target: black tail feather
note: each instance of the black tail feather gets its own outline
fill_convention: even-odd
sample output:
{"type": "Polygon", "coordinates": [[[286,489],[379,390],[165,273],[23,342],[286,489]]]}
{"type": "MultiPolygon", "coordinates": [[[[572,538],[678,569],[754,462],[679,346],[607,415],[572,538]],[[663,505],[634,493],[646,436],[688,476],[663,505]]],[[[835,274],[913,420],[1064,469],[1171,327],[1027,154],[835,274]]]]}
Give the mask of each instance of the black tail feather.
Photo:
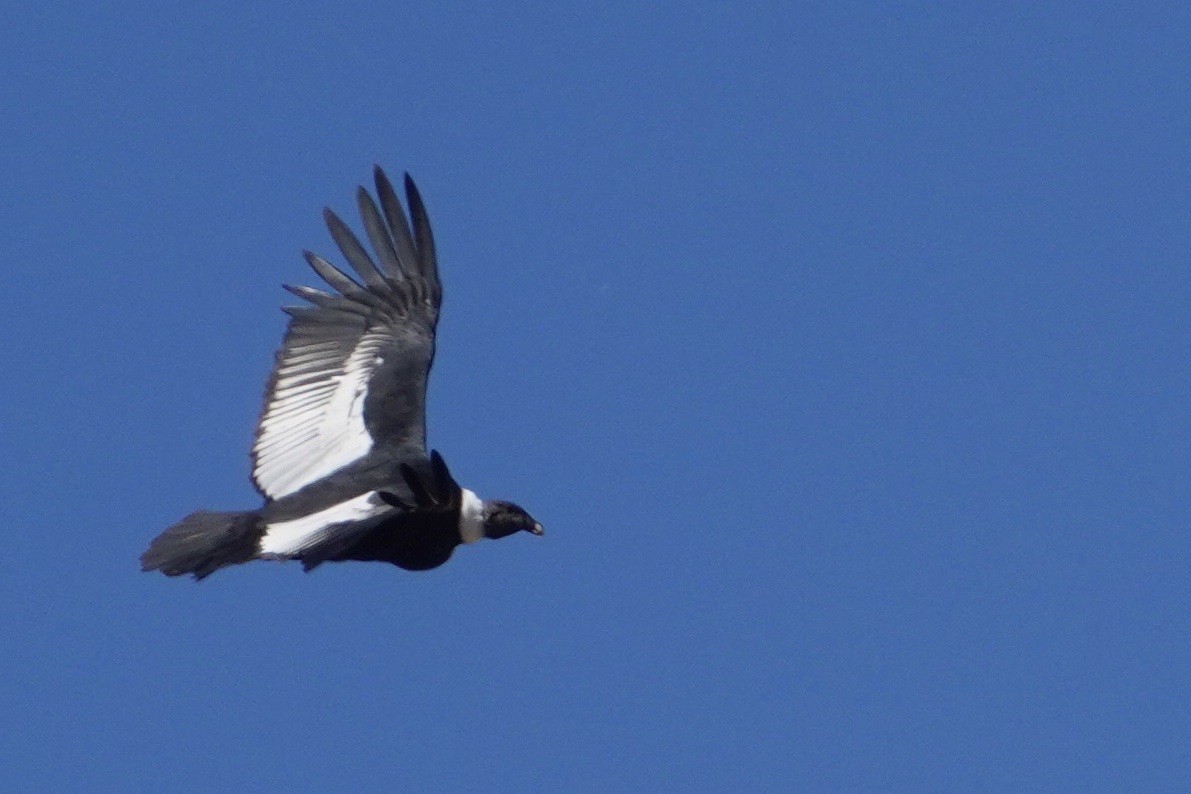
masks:
{"type": "Polygon", "coordinates": [[[168,529],[156,538],[140,559],[143,572],[158,570],[169,576],[192,574],[199,581],[220,568],[253,560],[257,556],[262,529],[258,523],[258,512],[228,512],[196,511],[168,529]]]}

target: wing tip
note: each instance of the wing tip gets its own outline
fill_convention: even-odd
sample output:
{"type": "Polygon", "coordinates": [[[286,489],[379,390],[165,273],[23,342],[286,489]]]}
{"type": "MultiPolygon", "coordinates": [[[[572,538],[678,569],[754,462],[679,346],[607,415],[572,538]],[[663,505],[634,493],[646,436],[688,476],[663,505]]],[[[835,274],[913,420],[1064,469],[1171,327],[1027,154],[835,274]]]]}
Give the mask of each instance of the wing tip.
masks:
{"type": "Polygon", "coordinates": [[[421,207],[424,213],[424,207],[420,193],[414,180],[409,171],[403,172],[403,185],[410,205],[411,213],[415,205],[421,207]]]}

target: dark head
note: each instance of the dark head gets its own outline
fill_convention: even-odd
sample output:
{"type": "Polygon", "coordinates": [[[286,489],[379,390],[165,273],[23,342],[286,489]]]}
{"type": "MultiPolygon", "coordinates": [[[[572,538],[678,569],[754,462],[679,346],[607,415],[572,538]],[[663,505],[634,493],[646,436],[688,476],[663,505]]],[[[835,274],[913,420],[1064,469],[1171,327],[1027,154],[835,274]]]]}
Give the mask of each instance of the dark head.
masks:
{"type": "Polygon", "coordinates": [[[500,500],[485,500],[483,514],[483,529],[485,537],[495,539],[506,537],[518,531],[527,531],[537,535],[542,535],[544,531],[543,527],[521,507],[513,503],[500,500]]]}

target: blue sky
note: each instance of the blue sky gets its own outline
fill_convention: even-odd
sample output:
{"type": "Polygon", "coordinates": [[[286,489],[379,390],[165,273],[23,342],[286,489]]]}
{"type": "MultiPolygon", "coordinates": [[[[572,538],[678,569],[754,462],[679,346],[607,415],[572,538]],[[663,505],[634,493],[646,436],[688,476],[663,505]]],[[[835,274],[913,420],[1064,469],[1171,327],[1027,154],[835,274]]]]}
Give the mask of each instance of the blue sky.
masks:
{"type": "Polygon", "coordinates": [[[1191,14],[1181,5],[1038,4],[406,4],[63,5],[9,9],[0,39],[0,165],[5,195],[0,404],[6,551],[0,563],[0,777],[14,788],[316,790],[1179,790],[1191,774],[1191,542],[1191,299],[1191,14]],[[429,407],[431,442],[473,490],[522,502],[549,532],[463,549],[443,568],[417,576],[384,565],[240,566],[198,584],[139,573],[135,559],[156,533],[194,508],[253,508],[247,454],[269,365],[284,326],[282,282],[313,283],[299,250],[336,254],[319,216],[326,204],[353,218],[353,191],[376,163],[417,177],[435,224],[447,293],[429,407]]]}

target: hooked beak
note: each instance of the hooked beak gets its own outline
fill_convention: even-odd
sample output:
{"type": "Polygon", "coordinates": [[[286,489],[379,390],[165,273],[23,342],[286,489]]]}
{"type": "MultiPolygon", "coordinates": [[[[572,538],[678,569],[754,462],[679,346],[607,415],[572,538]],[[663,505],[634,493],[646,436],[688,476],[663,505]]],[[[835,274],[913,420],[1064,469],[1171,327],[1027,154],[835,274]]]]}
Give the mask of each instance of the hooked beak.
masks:
{"type": "Polygon", "coordinates": [[[544,533],[544,528],[539,522],[535,522],[532,528],[527,530],[534,534],[541,537],[544,533]]]}

